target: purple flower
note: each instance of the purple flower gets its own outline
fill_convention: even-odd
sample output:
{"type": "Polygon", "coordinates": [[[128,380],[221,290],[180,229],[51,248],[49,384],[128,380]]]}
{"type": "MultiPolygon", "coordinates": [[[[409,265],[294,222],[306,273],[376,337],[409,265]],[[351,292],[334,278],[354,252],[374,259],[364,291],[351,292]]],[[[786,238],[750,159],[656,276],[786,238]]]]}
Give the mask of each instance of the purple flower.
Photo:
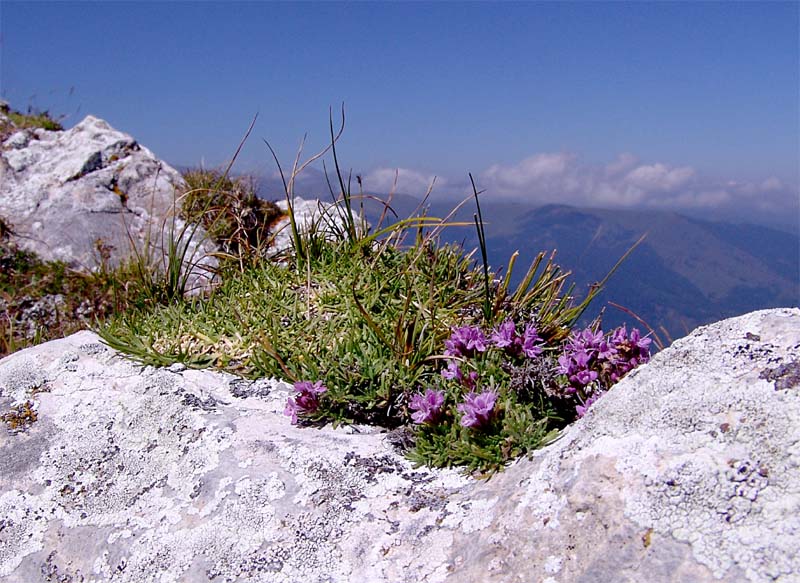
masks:
{"type": "Polygon", "coordinates": [[[458,405],[457,409],[462,415],[460,422],[463,427],[479,428],[488,422],[491,417],[497,397],[497,392],[491,390],[478,393],[472,392],[465,396],[464,402],[458,405]]]}
{"type": "Polygon", "coordinates": [[[640,331],[635,328],[631,332],[630,337],[630,341],[633,345],[639,349],[640,357],[640,362],[647,362],[649,359],[649,347],[652,341],[653,340],[647,337],[641,338],[640,335],[640,331]],[[647,356],[647,360],[642,360],[641,357],[646,351],[647,356]]]}
{"type": "Polygon", "coordinates": [[[448,380],[456,380],[464,386],[470,389],[474,388],[478,378],[478,374],[476,371],[472,371],[467,375],[465,376],[455,360],[450,360],[447,368],[442,370],[441,373],[442,377],[448,380]]]}
{"type": "Polygon", "coordinates": [[[501,348],[510,356],[518,357],[523,354],[530,358],[537,356],[542,353],[543,349],[538,344],[542,342],[534,325],[530,322],[526,327],[522,336],[518,335],[516,331],[516,326],[513,320],[508,319],[495,329],[491,336],[491,340],[496,347],[501,348]]]}
{"type": "Polygon", "coordinates": [[[580,404],[576,410],[579,416],[583,416],[585,412],[602,392],[622,378],[637,365],[648,362],[650,358],[649,346],[652,341],[648,338],[642,338],[638,329],[632,329],[629,335],[624,325],[613,330],[606,337],[601,330],[593,331],[588,328],[579,332],[573,332],[564,348],[563,353],[558,359],[558,373],[567,376],[568,386],[562,389],[565,394],[571,394],[580,404]]]}
{"type": "Polygon", "coordinates": [[[586,399],[582,405],[576,405],[576,411],[578,418],[582,418],[593,404],[598,400],[602,393],[597,393],[586,399]]]}
{"type": "Polygon", "coordinates": [[[558,374],[573,375],[576,369],[575,363],[571,356],[565,352],[565,353],[558,357],[558,361],[559,365],[558,374]]]}
{"type": "Polygon", "coordinates": [[[570,377],[570,381],[576,384],[583,386],[589,385],[592,382],[598,378],[598,373],[594,371],[585,369],[579,371],[574,375],[570,377]]]}
{"type": "Polygon", "coordinates": [[[445,341],[445,355],[460,357],[469,357],[473,355],[477,352],[484,352],[486,349],[486,339],[484,335],[478,327],[466,326],[458,328],[454,328],[449,339],[445,341]]]}
{"type": "Polygon", "coordinates": [[[409,408],[415,411],[411,416],[413,421],[418,424],[428,423],[431,424],[435,422],[441,414],[441,409],[444,402],[444,391],[438,391],[429,389],[423,394],[417,393],[412,396],[409,403],[409,408]]]}
{"type": "Polygon", "coordinates": [[[576,389],[582,389],[597,379],[599,375],[597,371],[592,370],[595,360],[593,355],[583,347],[578,344],[571,344],[566,347],[564,352],[558,359],[559,366],[558,372],[567,376],[574,393],[576,389]]]}
{"type": "Polygon", "coordinates": [[[509,318],[494,330],[491,335],[491,340],[497,348],[505,348],[514,346],[516,339],[517,339],[515,323],[509,318]]]}
{"type": "Polygon", "coordinates": [[[293,425],[298,423],[298,415],[306,415],[316,412],[319,407],[319,395],[327,391],[321,380],[314,383],[307,381],[301,381],[294,384],[294,389],[298,394],[293,398],[289,398],[285,407],[284,414],[291,417],[291,422],[293,425]]]}
{"type": "Polygon", "coordinates": [[[455,360],[450,360],[446,369],[444,369],[440,372],[442,377],[448,380],[456,380],[460,382],[463,378],[463,374],[458,364],[455,360]]]}
{"type": "Polygon", "coordinates": [[[613,331],[611,335],[610,342],[615,345],[619,345],[625,343],[627,340],[627,332],[625,324],[617,328],[613,331]]]}
{"type": "Polygon", "coordinates": [[[624,325],[614,330],[611,336],[611,341],[614,345],[615,352],[608,360],[610,361],[612,370],[609,376],[613,383],[620,379],[631,370],[640,364],[647,363],[650,359],[650,354],[649,347],[652,339],[646,337],[642,338],[638,329],[635,328],[631,330],[629,339],[624,325]]]}
{"type": "Polygon", "coordinates": [[[578,368],[584,368],[588,367],[591,359],[591,354],[587,352],[582,350],[577,352],[572,355],[573,360],[578,368]]]}
{"type": "Polygon", "coordinates": [[[618,350],[613,341],[604,340],[600,344],[598,350],[598,359],[605,360],[610,360],[617,354],[618,350]]]}
{"type": "Polygon", "coordinates": [[[586,351],[593,352],[598,350],[600,345],[604,338],[602,330],[598,330],[597,332],[593,332],[590,328],[587,328],[582,331],[574,333],[570,336],[568,348],[574,351],[586,351]]]}
{"type": "Polygon", "coordinates": [[[506,354],[513,357],[519,357],[522,352],[523,346],[523,340],[516,332],[516,326],[513,320],[508,319],[492,332],[491,339],[495,346],[503,349],[506,354]]]}
{"type": "Polygon", "coordinates": [[[526,327],[523,337],[523,341],[522,350],[525,355],[530,358],[537,356],[543,352],[543,348],[538,345],[544,341],[538,334],[536,327],[530,322],[526,327]]]}

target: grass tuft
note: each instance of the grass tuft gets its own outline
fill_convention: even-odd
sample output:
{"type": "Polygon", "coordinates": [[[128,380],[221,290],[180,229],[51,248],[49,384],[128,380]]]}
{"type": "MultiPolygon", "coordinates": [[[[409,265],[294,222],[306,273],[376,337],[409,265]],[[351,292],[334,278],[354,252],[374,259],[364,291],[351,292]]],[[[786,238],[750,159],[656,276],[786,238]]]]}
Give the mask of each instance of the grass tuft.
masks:
{"type": "Polygon", "coordinates": [[[36,129],[40,128],[50,131],[60,131],[64,129],[60,122],[53,118],[48,111],[38,111],[30,107],[25,114],[21,112],[9,109],[5,114],[11,123],[11,127],[0,128],[0,132],[4,135],[16,130],[31,129],[36,129]]]}
{"type": "Polygon", "coordinates": [[[226,259],[256,261],[262,257],[270,241],[272,228],[283,213],[276,203],[257,198],[254,180],[244,177],[232,178],[217,170],[194,169],[183,173],[186,188],[181,198],[181,218],[192,223],[200,223],[214,242],[221,249],[220,257],[226,259]]]}

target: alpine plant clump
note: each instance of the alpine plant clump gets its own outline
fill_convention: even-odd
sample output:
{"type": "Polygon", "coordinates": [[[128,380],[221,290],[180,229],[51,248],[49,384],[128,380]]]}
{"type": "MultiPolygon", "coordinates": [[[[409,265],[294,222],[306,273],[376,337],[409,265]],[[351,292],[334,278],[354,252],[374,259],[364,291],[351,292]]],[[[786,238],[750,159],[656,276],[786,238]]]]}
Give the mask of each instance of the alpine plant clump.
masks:
{"type": "MultiPolygon", "coordinates": [[[[549,346],[539,334],[535,322],[519,323],[509,318],[489,331],[470,325],[453,328],[445,341],[438,371],[431,375],[431,385],[407,394],[408,417],[415,428],[415,445],[408,455],[417,462],[437,466],[463,465],[476,470],[497,470],[508,461],[548,442],[564,424],[584,416],[591,406],[616,382],[638,365],[649,361],[651,340],[634,328],[629,334],[624,325],[605,335],[602,330],[589,328],[574,332],[561,345],[549,346]]],[[[301,381],[294,384],[295,395],[288,399],[285,412],[293,424],[323,419],[327,389],[322,382],[301,381]]]]}
{"type": "Polygon", "coordinates": [[[614,384],[637,366],[649,361],[651,338],[641,337],[639,329],[632,329],[629,336],[625,326],[621,326],[605,336],[601,330],[594,331],[588,329],[572,334],[563,349],[563,353],[558,359],[558,371],[566,380],[561,391],[576,401],[576,412],[578,417],[582,417],[595,401],[614,384]]]}
{"type": "Polygon", "coordinates": [[[588,328],[571,334],[566,342],[559,346],[548,346],[539,335],[535,322],[517,323],[509,318],[491,330],[485,331],[476,326],[455,327],[444,344],[443,363],[432,387],[412,393],[407,402],[416,429],[416,445],[410,456],[419,462],[442,466],[463,465],[485,470],[499,467],[511,459],[542,445],[555,435],[552,431],[581,416],[616,382],[636,366],[649,360],[650,338],[642,338],[638,330],[627,331],[623,325],[606,335],[602,330],[588,328]]]}

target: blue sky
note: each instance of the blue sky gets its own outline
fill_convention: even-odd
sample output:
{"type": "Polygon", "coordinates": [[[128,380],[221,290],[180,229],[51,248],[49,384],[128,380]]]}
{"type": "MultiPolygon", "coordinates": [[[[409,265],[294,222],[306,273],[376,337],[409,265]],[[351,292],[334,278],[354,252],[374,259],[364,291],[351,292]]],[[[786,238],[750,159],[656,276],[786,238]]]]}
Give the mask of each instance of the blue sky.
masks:
{"type": "Polygon", "coordinates": [[[64,115],[67,126],[91,113],[107,120],[174,165],[219,165],[231,156],[255,112],[260,113],[255,131],[237,164],[240,171],[273,172],[261,138],[268,138],[287,162],[305,132],[309,132],[309,153],[327,140],[328,107],[346,103],[347,127],[339,150],[348,167],[364,175],[368,189],[387,190],[398,168],[402,190],[419,195],[434,174],[442,194],[463,193],[468,171],[497,196],[604,206],[695,208],[742,207],[778,212],[797,208],[800,71],[798,3],[650,3],[406,3],[20,2],[0,1],[1,43],[0,94],[19,110],[30,105],[64,115]]]}

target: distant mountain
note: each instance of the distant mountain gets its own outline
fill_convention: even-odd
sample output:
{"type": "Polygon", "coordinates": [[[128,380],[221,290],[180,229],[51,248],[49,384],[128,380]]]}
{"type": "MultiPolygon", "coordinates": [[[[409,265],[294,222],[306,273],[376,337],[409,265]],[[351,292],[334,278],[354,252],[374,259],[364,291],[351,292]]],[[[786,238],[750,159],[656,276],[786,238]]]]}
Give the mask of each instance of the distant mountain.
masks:
{"type": "MultiPolygon", "coordinates": [[[[683,336],[699,325],[758,309],[800,304],[800,238],[793,234],[755,225],[708,222],[665,211],[588,209],[559,205],[549,205],[537,208],[521,203],[484,201],[482,205],[490,262],[494,269],[505,267],[511,254],[517,250],[521,253],[511,281],[516,284],[522,278],[527,267],[539,251],[557,249],[556,262],[572,273],[576,294],[581,297],[592,283],[600,281],[642,234],[647,234],[646,239],[621,266],[589,311],[592,318],[605,305],[604,326],[609,327],[625,322],[640,327],[633,318],[608,304],[614,302],[635,313],[657,331],[666,342],[683,336]]],[[[446,231],[448,241],[463,242],[468,250],[477,246],[475,229],[462,227],[446,231]]],[[[397,203],[399,216],[414,209],[414,201],[409,197],[397,203]]],[[[435,203],[428,212],[433,216],[444,216],[451,207],[435,203]]],[[[475,207],[465,207],[455,218],[470,221],[475,207]]]]}

